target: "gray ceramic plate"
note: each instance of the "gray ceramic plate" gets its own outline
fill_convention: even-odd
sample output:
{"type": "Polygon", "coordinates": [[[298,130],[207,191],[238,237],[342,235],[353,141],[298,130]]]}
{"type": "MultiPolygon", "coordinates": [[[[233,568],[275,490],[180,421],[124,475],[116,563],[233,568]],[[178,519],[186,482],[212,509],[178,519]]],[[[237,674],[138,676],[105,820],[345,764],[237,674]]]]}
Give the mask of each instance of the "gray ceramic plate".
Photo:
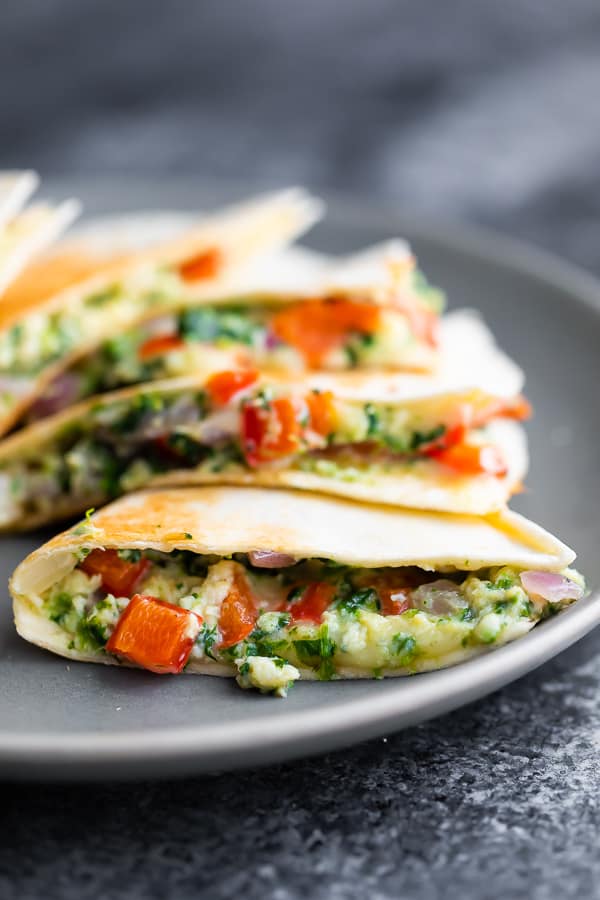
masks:
{"type": "MultiPolygon", "coordinates": [[[[13,632],[8,601],[0,607],[0,775],[27,778],[100,778],[162,776],[248,766],[336,748],[422,721],[481,697],[532,670],[587,633],[600,619],[599,597],[583,601],[514,644],[457,668],[407,679],[373,682],[296,685],[286,702],[241,691],[228,680],[197,677],[161,678],[141,672],[70,663],[26,645],[13,632]]],[[[600,382],[600,287],[590,278],[545,255],[458,227],[426,226],[333,202],[328,221],[311,236],[310,244],[328,250],[346,250],[399,233],[411,240],[428,274],[447,289],[452,306],[471,305],[480,308],[502,345],[524,365],[528,379],[527,391],[537,413],[529,429],[533,462],[527,493],[517,499],[515,507],[559,535],[579,552],[578,564],[592,586],[600,585],[600,479],[599,475],[600,413],[596,387],[600,382]]],[[[232,191],[215,192],[183,181],[159,183],[96,181],[84,184],[55,184],[54,195],[77,191],[92,214],[148,208],[194,209],[232,195],[232,191]]],[[[4,575],[47,534],[1,541],[0,552],[4,575]]]]}

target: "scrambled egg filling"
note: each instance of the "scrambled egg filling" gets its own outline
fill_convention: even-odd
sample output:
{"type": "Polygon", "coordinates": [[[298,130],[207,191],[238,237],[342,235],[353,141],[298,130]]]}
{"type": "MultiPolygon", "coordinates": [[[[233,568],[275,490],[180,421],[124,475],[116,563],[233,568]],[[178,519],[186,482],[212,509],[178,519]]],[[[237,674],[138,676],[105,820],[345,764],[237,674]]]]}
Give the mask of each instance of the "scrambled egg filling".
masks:
{"type": "MultiPolygon", "coordinates": [[[[537,622],[574,601],[572,591],[550,602],[529,596],[522,585],[519,571],[509,567],[439,574],[412,568],[363,569],[340,565],[326,560],[303,560],[280,569],[265,569],[252,565],[251,558],[240,553],[226,559],[179,551],[171,553],[118,551],[119,559],[134,565],[146,560],[141,582],[134,591],[196,613],[202,621],[186,661],[187,668],[218,663],[237,676],[238,685],[283,696],[298,678],[382,677],[388,674],[409,674],[448,666],[481,650],[506,643],[526,633],[537,622]],[[225,639],[231,632],[231,622],[225,623],[225,609],[231,596],[240,597],[240,584],[252,620],[240,640],[225,639]]],[[[131,599],[108,592],[100,574],[91,574],[76,567],[42,596],[42,612],[65,632],[70,650],[103,653],[131,599]]],[[[581,584],[581,576],[567,569],[568,585],[581,584]]],[[[86,550],[75,561],[85,566],[86,550]]]]}
{"type": "MultiPolygon", "coordinates": [[[[267,383],[231,400],[225,409],[216,409],[205,389],[147,390],[127,399],[99,400],[84,417],[68,422],[41,447],[37,443],[16,459],[7,459],[0,468],[0,523],[24,514],[43,515],[60,507],[83,509],[147,484],[153,477],[172,470],[193,469],[206,475],[249,467],[244,448],[243,411],[247,402],[260,407],[261,414],[270,416],[278,397],[292,396],[288,387],[267,383]]],[[[443,437],[449,413],[444,398],[433,398],[415,403],[394,404],[337,398],[331,402],[331,430],[326,436],[303,430],[294,451],[287,451],[283,458],[260,460],[260,467],[279,466],[314,472],[323,477],[345,481],[366,479],[390,468],[399,458],[416,458],[425,446],[443,437]]],[[[298,394],[298,409],[307,401],[304,395],[298,394]]]]}

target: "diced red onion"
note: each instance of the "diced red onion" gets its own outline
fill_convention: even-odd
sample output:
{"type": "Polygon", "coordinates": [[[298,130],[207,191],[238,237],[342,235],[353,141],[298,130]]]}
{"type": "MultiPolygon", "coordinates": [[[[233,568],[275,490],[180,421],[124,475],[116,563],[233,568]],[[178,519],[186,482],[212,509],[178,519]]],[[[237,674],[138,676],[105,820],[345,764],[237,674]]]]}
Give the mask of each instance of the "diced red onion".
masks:
{"type": "Polygon", "coordinates": [[[268,331],[265,338],[265,348],[268,350],[272,350],[281,345],[281,342],[274,333],[268,331]]]}
{"type": "Polygon", "coordinates": [[[166,409],[155,412],[150,411],[142,417],[135,430],[121,436],[122,441],[152,440],[161,437],[181,425],[190,425],[196,422],[200,414],[198,407],[194,402],[192,398],[183,396],[177,400],[174,404],[166,409]]]}
{"type": "Polygon", "coordinates": [[[468,603],[462,596],[457,585],[448,579],[437,579],[439,580],[422,585],[414,590],[411,597],[413,607],[432,614],[442,616],[452,614],[467,607],[468,603]]]}
{"type": "Polygon", "coordinates": [[[583,595],[583,588],[575,582],[559,574],[542,571],[535,571],[529,570],[521,573],[520,577],[521,583],[526,592],[534,597],[538,597],[550,603],[558,603],[564,600],[579,600],[583,595]]]}
{"type": "Polygon", "coordinates": [[[297,561],[294,557],[287,554],[271,551],[259,550],[249,552],[248,556],[251,564],[256,567],[265,568],[284,568],[295,564],[297,561]]]}
{"type": "Polygon", "coordinates": [[[217,444],[238,434],[240,429],[239,418],[239,413],[237,409],[226,408],[212,413],[188,431],[203,444],[212,445],[217,444]]]}
{"type": "Polygon", "coordinates": [[[80,397],[82,382],[80,375],[73,372],[64,372],[52,381],[45,391],[32,405],[27,417],[28,421],[33,421],[53,415],[70,406],[80,397]]]}

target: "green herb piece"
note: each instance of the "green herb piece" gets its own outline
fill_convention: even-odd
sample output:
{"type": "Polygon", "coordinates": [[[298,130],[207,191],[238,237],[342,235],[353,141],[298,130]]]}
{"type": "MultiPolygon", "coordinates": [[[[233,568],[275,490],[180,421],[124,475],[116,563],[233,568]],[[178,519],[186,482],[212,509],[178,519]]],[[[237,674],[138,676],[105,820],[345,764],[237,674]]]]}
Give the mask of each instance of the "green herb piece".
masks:
{"type": "Polygon", "coordinates": [[[131,563],[135,563],[139,562],[142,556],[142,552],[138,549],[127,549],[123,550],[117,550],[117,553],[120,559],[131,563]]]}
{"type": "Polygon", "coordinates": [[[349,592],[343,592],[342,596],[335,602],[335,608],[344,614],[356,616],[357,613],[362,610],[369,610],[375,612],[379,610],[379,601],[377,593],[373,588],[363,588],[349,592]]]}
{"type": "Polygon", "coordinates": [[[71,596],[65,592],[61,592],[52,598],[48,605],[48,614],[50,619],[60,625],[64,619],[72,610],[73,606],[71,596]]]}
{"type": "Polygon", "coordinates": [[[196,639],[196,643],[204,648],[204,653],[209,657],[214,659],[215,658],[212,653],[212,649],[217,641],[217,629],[216,625],[210,626],[205,623],[204,622],[196,639]]]}
{"type": "Polygon", "coordinates": [[[100,307],[114,300],[120,292],[120,286],[116,284],[87,297],[84,304],[89,307],[100,307]]]}
{"type": "Polygon", "coordinates": [[[155,414],[163,410],[165,406],[165,398],[156,392],[148,392],[134,397],[129,401],[123,415],[112,424],[112,430],[118,434],[127,434],[135,431],[149,414],[155,414]]]}
{"type": "Polygon", "coordinates": [[[391,654],[398,658],[399,665],[406,666],[410,664],[416,653],[417,644],[415,638],[411,635],[403,633],[398,633],[392,637],[390,646],[391,654]]]}
{"type": "Polygon", "coordinates": [[[380,418],[378,413],[372,403],[366,403],[364,409],[364,411],[367,418],[367,438],[375,437],[379,433],[380,425],[380,418]]]}
{"type": "Polygon", "coordinates": [[[322,625],[319,630],[319,636],[315,639],[302,639],[292,642],[300,663],[315,669],[320,680],[330,680],[335,673],[335,666],[333,660],[337,645],[329,638],[327,625],[322,625]]]}

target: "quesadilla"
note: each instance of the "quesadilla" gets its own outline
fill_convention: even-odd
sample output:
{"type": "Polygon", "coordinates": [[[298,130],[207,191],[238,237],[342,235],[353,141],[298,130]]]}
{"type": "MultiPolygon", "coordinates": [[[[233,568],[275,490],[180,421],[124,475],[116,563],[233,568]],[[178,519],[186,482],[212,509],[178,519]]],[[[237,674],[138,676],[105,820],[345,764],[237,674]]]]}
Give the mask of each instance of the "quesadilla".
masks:
{"type": "Polygon", "coordinates": [[[5,170],[0,173],[0,229],[4,228],[21,210],[39,185],[39,176],[33,170],[5,170]]]}
{"type": "Polygon", "coordinates": [[[279,490],[206,487],[136,493],[113,503],[32,553],[16,570],[10,582],[17,631],[26,640],[70,659],[141,667],[156,673],[199,673],[236,676],[240,685],[283,695],[296,679],[376,678],[405,675],[449,666],[523,636],[538,622],[580,598],[584,592],[582,577],[568,567],[574,552],[538,526],[507,510],[486,518],[443,515],[356,504],[349,501],[279,490]]]}
{"type": "Polygon", "coordinates": [[[188,374],[205,368],[219,358],[223,367],[245,365],[287,373],[300,373],[307,370],[431,370],[440,363],[439,316],[443,303],[442,294],[427,283],[406,243],[392,240],[349,257],[335,259],[300,248],[291,248],[275,257],[236,270],[209,303],[191,306],[183,299],[179,309],[114,336],[51,384],[30,411],[29,420],[43,417],[89,395],[131,384],[188,374]]]}
{"type": "Polygon", "coordinates": [[[309,227],[320,216],[321,204],[301,190],[291,190],[260,198],[207,217],[194,228],[175,239],[142,250],[113,256],[89,254],[80,266],[77,255],[61,247],[47,262],[50,277],[45,277],[44,265],[40,264],[35,273],[27,272],[13,283],[0,302],[0,433],[8,430],[49,383],[76,360],[138,322],[186,305],[200,304],[219,292],[222,285],[237,267],[262,254],[278,250],[309,227]]]}
{"type": "Polygon", "coordinates": [[[341,374],[278,379],[247,368],[166,380],[94,397],[17,432],[0,443],[0,527],[5,529],[30,527],[81,512],[116,496],[152,484],[209,482],[289,487],[343,495],[357,499],[420,508],[484,514],[501,507],[523,479],[528,462],[525,441],[517,422],[527,417],[530,408],[521,396],[494,395],[478,388],[411,393],[402,387],[402,376],[355,379],[341,374]]]}
{"type": "Polygon", "coordinates": [[[34,257],[51,245],[74,220],[80,212],[80,204],[74,200],[68,200],[56,206],[45,204],[37,204],[23,210],[24,205],[39,183],[39,179],[36,173],[30,171],[0,172],[0,297],[8,286],[34,257]]]}

